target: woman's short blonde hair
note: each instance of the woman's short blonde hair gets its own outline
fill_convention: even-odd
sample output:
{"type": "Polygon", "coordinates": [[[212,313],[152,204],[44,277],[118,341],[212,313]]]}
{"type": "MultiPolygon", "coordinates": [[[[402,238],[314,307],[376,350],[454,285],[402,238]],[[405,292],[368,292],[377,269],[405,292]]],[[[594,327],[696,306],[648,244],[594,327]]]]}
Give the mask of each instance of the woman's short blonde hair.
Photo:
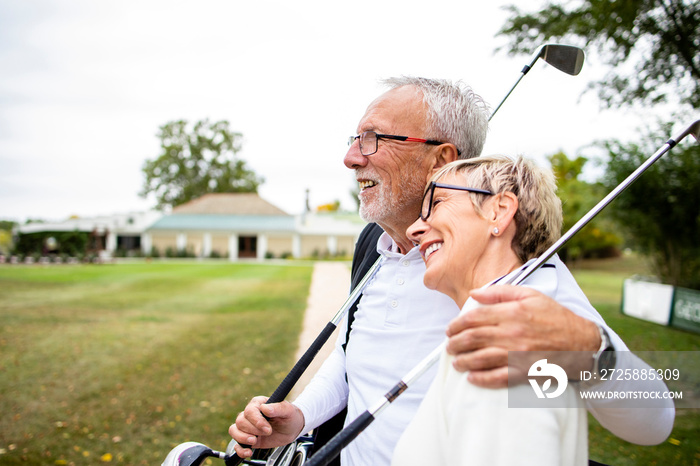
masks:
{"type": "MultiPolygon", "coordinates": [[[[542,254],[561,236],[562,214],[561,202],[556,193],[556,182],[552,171],[538,167],[533,161],[522,157],[512,158],[501,156],[488,156],[455,161],[445,166],[432,177],[432,181],[437,181],[448,175],[460,176],[464,178],[465,186],[489,190],[495,194],[510,192],[518,198],[518,208],[514,218],[516,226],[516,233],[512,243],[512,249],[523,263],[542,254]]],[[[490,196],[469,193],[476,212],[483,217],[482,206],[490,196]]]]}

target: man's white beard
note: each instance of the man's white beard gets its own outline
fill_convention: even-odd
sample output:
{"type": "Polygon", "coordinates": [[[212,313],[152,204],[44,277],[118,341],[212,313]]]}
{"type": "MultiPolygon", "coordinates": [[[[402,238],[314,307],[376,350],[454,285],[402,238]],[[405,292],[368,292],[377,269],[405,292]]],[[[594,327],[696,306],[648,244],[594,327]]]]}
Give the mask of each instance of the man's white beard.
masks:
{"type": "MultiPolygon", "coordinates": [[[[424,191],[425,183],[423,177],[414,173],[407,173],[403,183],[403,188],[398,195],[393,195],[385,184],[382,183],[370,189],[378,191],[372,193],[372,198],[370,202],[365,202],[360,194],[360,207],[359,212],[362,219],[367,222],[382,223],[392,224],[392,217],[400,216],[403,209],[408,205],[415,204],[417,198],[420,199],[424,191]]],[[[418,218],[418,212],[416,212],[416,218],[418,218]]]]}

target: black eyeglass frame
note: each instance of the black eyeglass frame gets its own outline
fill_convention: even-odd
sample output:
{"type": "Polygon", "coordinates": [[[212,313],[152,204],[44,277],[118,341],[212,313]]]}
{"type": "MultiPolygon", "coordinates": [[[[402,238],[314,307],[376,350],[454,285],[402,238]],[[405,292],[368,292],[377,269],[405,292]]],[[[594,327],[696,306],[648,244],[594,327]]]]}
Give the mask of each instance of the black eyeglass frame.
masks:
{"type": "Polygon", "coordinates": [[[420,216],[421,220],[426,221],[430,216],[432,212],[433,204],[434,192],[436,188],[456,190],[464,191],[491,196],[495,194],[491,191],[477,188],[471,188],[462,186],[440,183],[433,181],[431,181],[424,194],[421,206],[421,212],[420,216]],[[430,194],[427,211],[427,214],[424,215],[425,200],[429,193],[430,194]]]}
{"type": "MultiPolygon", "coordinates": [[[[446,143],[440,141],[427,139],[404,136],[383,134],[377,133],[374,131],[366,131],[358,135],[349,137],[348,144],[350,147],[354,142],[354,141],[359,139],[359,145],[360,151],[363,156],[369,156],[375,154],[378,149],[378,143],[379,139],[389,139],[402,141],[417,142],[433,145],[441,145],[446,143]],[[363,139],[370,133],[375,133],[375,146],[373,151],[369,153],[364,153],[363,148],[363,139]]],[[[458,154],[460,153],[458,149],[458,154]]]]}

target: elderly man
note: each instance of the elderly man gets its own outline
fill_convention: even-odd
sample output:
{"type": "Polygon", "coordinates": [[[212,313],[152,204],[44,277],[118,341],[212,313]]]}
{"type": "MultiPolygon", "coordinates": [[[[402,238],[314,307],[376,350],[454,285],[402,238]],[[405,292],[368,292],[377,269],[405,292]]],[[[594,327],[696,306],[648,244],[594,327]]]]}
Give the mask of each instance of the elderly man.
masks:
{"type": "MultiPolygon", "coordinates": [[[[627,350],[623,342],[610,330],[592,307],[582,308],[563,302],[568,309],[533,290],[502,286],[482,291],[476,298],[486,306],[471,314],[455,320],[460,310],[446,295],[427,289],[422,282],[425,266],[419,253],[407,236],[406,230],[419,216],[425,183],[436,170],[455,159],[479,156],[486,137],[489,108],[468,88],[443,81],[418,78],[387,79],[390,89],[370,104],[360,122],[344,162],[355,174],[360,187],[360,215],[370,223],[358,240],[353,263],[353,286],[380,254],[383,258],[381,267],[364,292],[336,344],[336,348],[296,401],[265,405],[266,397],[254,397],[228,431],[237,442],[261,449],[290,443],[301,433],[316,428],[336,415],[348,423],[371,405],[445,338],[446,327],[450,338],[447,350],[456,355],[455,368],[470,372],[469,381],[485,387],[503,387],[507,382],[507,350],[548,350],[593,351],[601,355],[603,349],[627,350]]],[[[397,440],[414,415],[434,375],[430,372],[401,396],[341,453],[342,465],[388,465],[397,440]]],[[[606,400],[591,401],[587,406],[600,423],[624,440],[647,445],[664,441],[673,426],[674,412],[672,402],[664,410],[609,409],[606,400]]],[[[249,456],[252,450],[235,447],[238,455],[249,456]]],[[[594,360],[581,361],[581,367],[592,368],[594,360]]]]}

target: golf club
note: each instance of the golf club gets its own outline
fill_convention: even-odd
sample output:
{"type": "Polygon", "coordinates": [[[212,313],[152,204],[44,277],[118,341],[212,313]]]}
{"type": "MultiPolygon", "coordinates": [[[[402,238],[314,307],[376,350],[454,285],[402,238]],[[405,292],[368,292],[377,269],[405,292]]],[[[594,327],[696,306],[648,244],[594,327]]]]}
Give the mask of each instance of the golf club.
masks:
{"type": "Polygon", "coordinates": [[[330,337],[346,313],[363,292],[367,284],[379,268],[381,263],[380,257],[373,265],[351,293],[336,314],[317,337],[273,393],[266,403],[274,403],[283,401],[325,343],[330,337]]]}
{"type": "Polygon", "coordinates": [[[549,259],[567,242],[579,231],[587,224],[628,187],[643,173],[662,156],[667,152],[674,147],[689,134],[693,135],[696,141],[700,142],[700,120],[697,120],[689,126],[675,137],[670,139],[658,150],[643,163],[588,212],[575,224],[554,244],[537,259],[531,266],[524,270],[517,276],[512,279],[509,283],[519,283],[525,280],[533,272],[549,259]]]}
{"type": "MultiPolygon", "coordinates": [[[[266,403],[275,403],[283,401],[311,363],[320,350],[335,330],[347,312],[357,300],[364,290],[367,284],[379,269],[381,261],[381,256],[368,271],[348,297],[344,304],[322,331],[294,366],[270,397],[266,403]]],[[[489,117],[489,122],[498,110],[513,91],[522,77],[533,66],[537,59],[542,58],[556,68],[572,75],[577,75],[583,66],[584,54],[581,49],[570,46],[554,44],[548,44],[541,47],[530,64],[525,66],[522,71],[522,75],[501,101],[496,109],[489,117]]],[[[232,440],[227,449],[226,466],[238,466],[243,460],[234,453],[231,445],[236,442],[232,440]]]]}
{"type": "MultiPolygon", "coordinates": [[[[269,466],[302,466],[306,462],[311,450],[313,446],[313,440],[311,436],[306,435],[299,437],[294,443],[271,449],[259,458],[253,458],[242,460],[245,465],[269,466]]],[[[227,453],[215,451],[200,443],[194,442],[186,442],[175,447],[167,456],[161,466],[198,466],[202,464],[207,457],[216,457],[222,459],[227,459],[230,455],[227,453]]]]}
{"type": "MultiPolygon", "coordinates": [[[[355,288],[335,315],[305,352],[282,382],[268,399],[266,404],[275,403],[283,401],[311,363],[317,354],[332,334],[349,309],[357,300],[364,290],[367,284],[379,269],[383,257],[379,257],[375,262],[355,288]]],[[[235,466],[240,464],[243,460],[233,451],[232,446],[236,442],[232,439],[226,451],[231,451],[232,455],[225,458],[225,462],[226,466],[235,466]]],[[[250,446],[241,445],[244,449],[250,446]]]]}
{"type": "Polygon", "coordinates": [[[582,68],[584,60],[584,53],[582,49],[573,46],[556,44],[547,44],[542,46],[534,56],[531,62],[522,69],[519,77],[509,91],[489,117],[489,122],[522,79],[530,70],[538,59],[541,58],[547,63],[553,66],[557,69],[570,75],[575,76],[579,74],[582,68]]]}
{"type": "Polygon", "coordinates": [[[161,466],[199,466],[208,457],[212,457],[225,458],[225,453],[215,451],[200,443],[194,442],[185,442],[172,449],[165,459],[161,466]]]}
{"type": "MultiPolygon", "coordinates": [[[[416,380],[438,361],[447,341],[446,339],[385,394],[381,400],[361,414],[351,423],[335,436],[306,462],[306,466],[325,466],[334,458],[368,426],[372,423],[377,416],[416,380]]],[[[693,135],[696,141],[700,142],[700,120],[696,120],[676,137],[669,140],[597,204],[537,259],[518,274],[501,283],[515,285],[519,285],[548,260],[605,207],[629,186],[645,171],[663,155],[676,145],[689,134],[693,135]]],[[[474,302],[473,307],[479,306],[474,302]]]]}

